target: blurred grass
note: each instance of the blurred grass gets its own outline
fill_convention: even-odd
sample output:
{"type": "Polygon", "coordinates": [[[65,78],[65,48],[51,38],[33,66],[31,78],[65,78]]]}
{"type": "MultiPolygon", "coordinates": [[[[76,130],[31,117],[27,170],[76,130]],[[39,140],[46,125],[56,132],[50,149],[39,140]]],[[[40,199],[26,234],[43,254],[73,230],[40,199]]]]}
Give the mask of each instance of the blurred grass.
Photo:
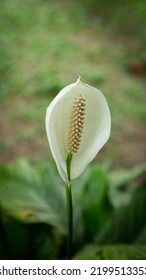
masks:
{"type": "Polygon", "coordinates": [[[106,1],[84,1],[30,0],[21,1],[17,0],[6,0],[0,2],[0,30],[1,34],[0,53],[0,98],[1,102],[0,117],[0,132],[1,136],[0,143],[1,161],[8,161],[18,156],[25,156],[31,158],[48,157],[48,144],[46,138],[44,125],[45,111],[49,103],[62,87],[75,81],[80,73],[85,82],[97,87],[104,93],[110,106],[112,114],[112,133],[110,142],[103,151],[103,157],[108,156],[116,163],[133,165],[145,161],[145,146],[146,136],[144,132],[146,117],[145,77],[133,75],[128,70],[127,66],[131,59],[144,56],[144,43],[146,39],[145,27],[146,1],[122,1],[120,4],[113,0],[110,4],[106,1]]]}

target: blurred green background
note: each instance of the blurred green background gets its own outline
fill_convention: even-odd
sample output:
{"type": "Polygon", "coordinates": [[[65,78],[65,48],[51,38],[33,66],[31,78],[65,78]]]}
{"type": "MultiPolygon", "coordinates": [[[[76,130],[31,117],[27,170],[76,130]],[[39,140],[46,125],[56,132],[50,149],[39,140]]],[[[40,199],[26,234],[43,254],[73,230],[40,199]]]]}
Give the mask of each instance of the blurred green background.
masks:
{"type": "Polygon", "coordinates": [[[113,165],[132,166],[145,161],[146,151],[145,147],[146,137],[145,129],[146,115],[146,96],[145,91],[146,79],[146,55],[145,51],[146,41],[146,4],[144,0],[136,1],[101,1],[86,1],[28,0],[24,1],[14,0],[2,0],[0,4],[0,28],[1,32],[0,55],[0,160],[6,162],[23,156],[33,159],[48,158],[48,145],[44,125],[44,121],[46,108],[55,95],[65,86],[76,81],[78,74],[82,76],[83,81],[97,87],[105,94],[111,110],[112,118],[112,134],[109,142],[99,155],[99,161],[107,156],[112,159],[113,165]]]}
{"type": "Polygon", "coordinates": [[[109,104],[112,117],[112,133],[108,142],[85,173],[73,185],[74,217],[74,248],[73,257],[81,259],[146,259],[146,223],[145,212],[146,186],[145,182],[146,160],[146,26],[146,1],[140,0],[106,1],[84,0],[24,0],[1,0],[0,6],[0,163],[0,258],[25,259],[49,259],[66,257],[66,213],[65,194],[62,182],[58,176],[50,154],[45,129],[45,116],[46,108],[57,93],[65,86],[76,81],[79,75],[87,83],[100,89],[104,94],[109,104]]]}

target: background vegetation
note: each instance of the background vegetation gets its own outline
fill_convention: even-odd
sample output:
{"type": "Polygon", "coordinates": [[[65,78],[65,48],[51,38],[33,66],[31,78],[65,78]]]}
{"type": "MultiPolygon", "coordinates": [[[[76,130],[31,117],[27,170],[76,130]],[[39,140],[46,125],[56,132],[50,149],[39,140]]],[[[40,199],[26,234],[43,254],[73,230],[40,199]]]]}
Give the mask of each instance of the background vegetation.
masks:
{"type": "Polygon", "coordinates": [[[44,125],[44,121],[46,108],[55,95],[66,85],[75,81],[80,74],[84,81],[98,88],[105,94],[111,110],[112,118],[112,133],[108,143],[98,156],[94,163],[73,185],[74,215],[75,230],[74,235],[74,251],[73,258],[90,259],[112,259],[127,258],[146,259],[146,232],[145,205],[146,188],[145,184],[146,140],[146,111],[145,107],[146,101],[145,89],[146,83],[146,55],[145,51],[146,39],[145,23],[146,13],[146,2],[143,0],[103,1],[87,1],[27,0],[23,1],[15,0],[2,0],[0,4],[0,30],[1,34],[0,51],[0,157],[1,164],[0,171],[0,207],[1,211],[0,222],[0,257],[8,259],[40,259],[66,258],[66,209],[64,187],[57,175],[55,166],[50,155],[44,125]],[[57,210],[62,204],[62,212],[57,210]]]}

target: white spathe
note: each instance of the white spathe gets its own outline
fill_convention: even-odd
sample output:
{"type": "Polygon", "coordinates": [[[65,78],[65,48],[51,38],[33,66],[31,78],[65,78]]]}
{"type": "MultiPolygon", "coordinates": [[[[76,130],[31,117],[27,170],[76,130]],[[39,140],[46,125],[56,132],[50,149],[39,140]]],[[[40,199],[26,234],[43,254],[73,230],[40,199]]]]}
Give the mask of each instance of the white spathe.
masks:
{"type": "Polygon", "coordinates": [[[83,83],[79,78],[76,83],[71,84],[62,89],[54,99],[48,107],[46,113],[46,123],[45,121],[47,135],[51,151],[57,166],[59,174],[65,182],[68,182],[68,179],[66,167],[66,162],[69,151],[68,148],[68,144],[69,130],[72,108],[76,97],[81,96],[85,101],[85,111],[83,128],[79,148],[77,152],[73,154],[71,165],[71,179],[75,179],[82,173],[89,163],[97,154],[107,141],[109,137],[111,128],[111,117],[109,108],[106,100],[103,94],[97,89],[88,85],[83,83]]]}

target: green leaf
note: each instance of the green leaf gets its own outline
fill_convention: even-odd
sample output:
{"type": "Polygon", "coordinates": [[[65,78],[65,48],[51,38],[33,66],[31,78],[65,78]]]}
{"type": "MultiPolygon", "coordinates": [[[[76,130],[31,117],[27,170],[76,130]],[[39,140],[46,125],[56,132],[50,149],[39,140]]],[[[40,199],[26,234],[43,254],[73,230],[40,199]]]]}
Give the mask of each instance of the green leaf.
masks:
{"type": "Polygon", "coordinates": [[[4,227],[6,244],[4,245],[7,245],[5,249],[5,259],[31,259],[32,249],[32,243],[31,241],[31,245],[29,241],[30,237],[29,228],[27,225],[20,223],[15,220],[9,219],[5,219],[3,226],[4,227]]]}
{"type": "Polygon", "coordinates": [[[146,224],[145,205],[146,207],[146,186],[143,186],[136,191],[130,204],[124,207],[121,207],[115,211],[112,217],[109,221],[105,227],[97,237],[97,243],[99,244],[103,244],[124,243],[131,243],[135,241],[135,240],[144,228],[145,228],[146,224]]]}
{"type": "Polygon", "coordinates": [[[146,172],[146,164],[142,164],[129,170],[125,169],[110,171],[109,175],[108,176],[110,187],[109,195],[111,202],[114,207],[120,207],[120,206],[128,204],[130,202],[131,198],[134,188],[134,180],[136,179],[144,173],[146,172]]]}
{"type": "MultiPolygon", "coordinates": [[[[54,233],[54,228],[46,224],[40,223],[36,223],[38,224],[27,224],[27,227],[29,231],[29,239],[27,244],[26,244],[28,248],[27,259],[45,259],[49,260],[50,259],[56,259],[57,253],[57,249],[58,244],[55,237],[56,237],[54,233]]],[[[56,235],[59,235],[59,233],[60,232],[56,231],[56,235]]]]}
{"type": "Polygon", "coordinates": [[[134,260],[145,260],[146,258],[146,246],[130,245],[122,245],[124,244],[120,245],[102,246],[89,245],[85,247],[77,253],[74,259],[79,260],[134,260]]]}
{"type": "Polygon", "coordinates": [[[77,209],[79,209],[80,214],[76,222],[78,228],[82,223],[84,237],[88,242],[92,241],[99,230],[103,227],[110,215],[112,210],[112,207],[109,201],[108,196],[108,188],[106,172],[104,168],[96,165],[91,165],[85,173],[83,179],[82,177],[82,182],[78,180],[78,182],[76,181],[73,189],[73,193],[75,195],[74,200],[74,209],[76,214],[77,209]],[[74,192],[77,191],[77,196],[74,192]]]}
{"type": "Polygon", "coordinates": [[[146,225],[143,230],[142,230],[138,236],[135,241],[136,244],[142,244],[146,245],[146,225]]]}
{"type": "MultiPolygon", "coordinates": [[[[58,242],[57,243],[56,237],[54,233],[54,228],[46,224],[39,223],[31,224],[26,224],[18,222],[17,220],[3,215],[3,225],[0,224],[0,259],[8,259],[6,260],[13,259],[41,259],[56,259],[58,242]],[[3,230],[3,234],[1,234],[2,232],[3,230]]],[[[56,231],[57,238],[60,232],[56,231]]]]}
{"type": "Polygon", "coordinates": [[[23,160],[19,160],[11,165],[5,166],[4,165],[0,166],[0,205],[9,215],[27,223],[45,222],[51,225],[61,227],[65,229],[66,225],[65,194],[64,188],[55,172],[53,167],[51,163],[36,167],[32,167],[27,161],[23,160]]]}
{"type": "Polygon", "coordinates": [[[31,238],[30,229],[31,229],[29,224],[23,224],[13,219],[12,219],[4,214],[1,208],[0,225],[0,259],[8,259],[6,260],[13,259],[34,259],[33,250],[33,244],[34,238],[35,237],[31,238]]]}

